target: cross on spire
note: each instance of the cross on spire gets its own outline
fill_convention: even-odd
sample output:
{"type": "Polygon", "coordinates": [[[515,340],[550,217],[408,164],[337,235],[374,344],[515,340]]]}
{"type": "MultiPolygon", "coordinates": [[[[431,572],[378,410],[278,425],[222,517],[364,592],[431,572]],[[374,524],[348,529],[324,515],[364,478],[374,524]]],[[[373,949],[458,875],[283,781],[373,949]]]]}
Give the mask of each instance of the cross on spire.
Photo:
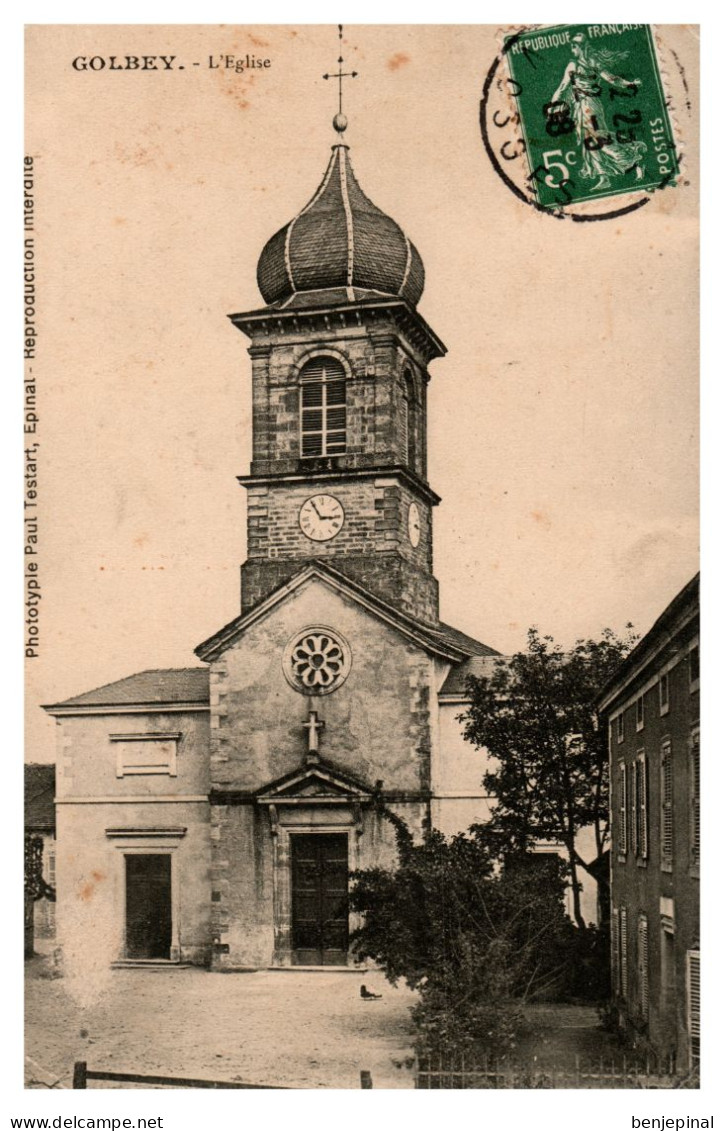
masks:
{"type": "Polygon", "coordinates": [[[344,61],[342,54],[343,25],[338,25],[338,33],[340,44],[340,52],[338,60],[338,71],[334,73],[327,73],[322,76],[325,80],[336,78],[338,81],[338,111],[333,120],[334,129],[341,135],[347,128],[347,119],[343,112],[343,79],[346,77],[352,78],[357,77],[358,72],[354,71],[348,72],[344,72],[342,68],[344,61]]]}

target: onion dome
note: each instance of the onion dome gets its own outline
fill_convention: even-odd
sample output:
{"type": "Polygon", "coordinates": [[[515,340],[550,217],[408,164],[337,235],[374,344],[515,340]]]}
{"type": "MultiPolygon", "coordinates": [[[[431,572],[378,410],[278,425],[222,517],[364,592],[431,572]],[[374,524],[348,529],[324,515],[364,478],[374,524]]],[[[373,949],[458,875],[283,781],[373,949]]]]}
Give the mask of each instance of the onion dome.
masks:
{"type": "Polygon", "coordinates": [[[295,218],[269,240],[262,251],[257,268],[257,282],[266,304],[303,305],[316,298],[327,303],[343,303],[382,295],[402,298],[415,307],[424,288],[424,268],[419,253],[396,222],[381,211],[363,193],[352,170],[346,145],[338,144],[333,147],[332,156],[322,182],[314,196],[295,218]]]}

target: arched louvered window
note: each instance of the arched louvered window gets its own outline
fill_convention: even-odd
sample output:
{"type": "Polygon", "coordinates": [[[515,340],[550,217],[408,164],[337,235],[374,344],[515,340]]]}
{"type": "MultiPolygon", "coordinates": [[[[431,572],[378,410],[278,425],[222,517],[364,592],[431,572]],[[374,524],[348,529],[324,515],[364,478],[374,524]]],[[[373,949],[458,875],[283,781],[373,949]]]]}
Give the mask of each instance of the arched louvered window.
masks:
{"type": "Polygon", "coordinates": [[[328,456],[343,453],[346,449],[346,378],[344,368],[338,360],[327,356],[311,359],[303,368],[300,375],[301,399],[301,457],[328,456]]]}
{"type": "Polygon", "coordinates": [[[410,371],[406,370],[404,376],[404,382],[402,406],[401,439],[401,447],[408,466],[415,470],[416,449],[415,438],[416,421],[414,384],[410,371]]]}

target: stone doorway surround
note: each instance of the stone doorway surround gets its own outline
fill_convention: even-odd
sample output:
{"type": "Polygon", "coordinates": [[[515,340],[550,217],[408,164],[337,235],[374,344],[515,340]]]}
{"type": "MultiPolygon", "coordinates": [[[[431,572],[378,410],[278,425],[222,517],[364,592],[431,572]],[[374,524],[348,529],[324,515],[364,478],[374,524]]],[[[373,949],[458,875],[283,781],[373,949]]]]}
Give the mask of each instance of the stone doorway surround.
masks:
{"type": "Polygon", "coordinates": [[[127,953],[126,892],[126,857],[130,855],[166,855],[170,857],[170,885],[171,941],[168,961],[177,964],[180,960],[179,874],[174,857],[187,831],[185,827],[129,826],[106,828],[106,836],[116,850],[117,890],[124,893],[121,901],[123,921],[119,923],[119,948],[118,959],[125,962],[142,961],[129,958],[127,953]]]}
{"type": "MultiPolygon", "coordinates": [[[[273,884],[274,940],[273,967],[292,967],[292,895],[291,838],[294,834],[347,834],[349,870],[354,871],[360,867],[360,840],[363,834],[362,807],[371,804],[373,793],[367,786],[321,763],[308,766],[265,788],[256,798],[257,804],[267,807],[273,844],[273,884]]],[[[360,925],[360,916],[352,911],[349,923],[350,933],[360,925]]],[[[349,953],[346,968],[354,968],[358,965],[349,953]]],[[[306,967],[294,966],[298,971],[306,967]]],[[[330,971],[336,967],[324,967],[330,971]]]]}

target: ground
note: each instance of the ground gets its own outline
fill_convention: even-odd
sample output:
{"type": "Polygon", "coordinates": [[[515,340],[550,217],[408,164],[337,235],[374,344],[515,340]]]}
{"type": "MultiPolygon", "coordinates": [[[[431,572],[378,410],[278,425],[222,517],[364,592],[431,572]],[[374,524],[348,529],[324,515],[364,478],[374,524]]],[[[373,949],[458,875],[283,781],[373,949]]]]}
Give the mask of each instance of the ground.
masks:
{"type": "Polygon", "coordinates": [[[379,973],[264,971],[242,974],[213,973],[198,969],[117,969],[110,972],[90,1001],[87,986],[74,988],[63,978],[51,978],[49,960],[38,956],[26,965],[26,1087],[71,1087],[73,1061],[86,1060],[89,1068],[245,1082],[299,1088],[360,1088],[360,1070],[371,1071],[374,1088],[412,1088],[409,1010],[416,997],[408,989],[391,987],[379,973]],[[360,996],[361,983],[383,997],[365,1002],[360,996]],[[67,990],[78,989],[75,998],[67,990]]]}
{"type": "MultiPolygon", "coordinates": [[[[26,1086],[70,1088],[74,1061],[85,1060],[89,1068],[252,1083],[293,1088],[360,1088],[360,1070],[370,1071],[374,1088],[413,1088],[410,1010],[417,996],[403,987],[391,987],[380,973],[268,971],[240,974],[213,973],[194,968],[116,969],[79,982],[54,976],[51,958],[39,956],[26,963],[26,1086]],[[382,997],[364,1001],[359,994],[361,984],[382,997]]],[[[595,1009],[583,1005],[531,1005],[527,1011],[529,1029],[516,1057],[539,1071],[574,1062],[577,1054],[585,1060],[610,1059],[616,1051],[610,1037],[600,1027],[595,1009]]],[[[93,1081],[92,1087],[112,1087],[93,1081]]]]}

